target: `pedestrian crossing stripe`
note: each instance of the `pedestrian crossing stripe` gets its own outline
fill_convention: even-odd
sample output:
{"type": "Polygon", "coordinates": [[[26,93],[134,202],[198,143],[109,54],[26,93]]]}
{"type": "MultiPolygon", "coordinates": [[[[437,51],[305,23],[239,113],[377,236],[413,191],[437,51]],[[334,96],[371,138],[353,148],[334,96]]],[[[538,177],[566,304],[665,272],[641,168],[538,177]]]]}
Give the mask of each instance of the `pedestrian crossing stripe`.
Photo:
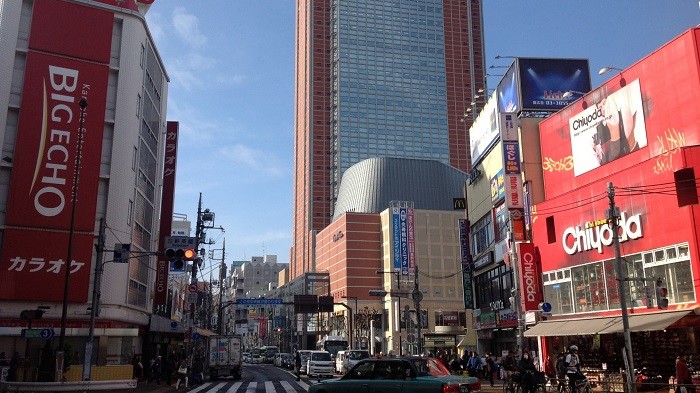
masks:
{"type": "MultiPolygon", "coordinates": [[[[244,382],[239,381],[237,382],[206,382],[199,386],[187,391],[187,393],[255,393],[258,386],[258,382],[254,381],[246,383],[244,387],[244,382]],[[226,386],[231,384],[225,391],[226,386]]],[[[282,380],[283,381],[264,381],[265,393],[292,393],[308,391],[309,385],[302,381],[291,382],[282,380]]]]}

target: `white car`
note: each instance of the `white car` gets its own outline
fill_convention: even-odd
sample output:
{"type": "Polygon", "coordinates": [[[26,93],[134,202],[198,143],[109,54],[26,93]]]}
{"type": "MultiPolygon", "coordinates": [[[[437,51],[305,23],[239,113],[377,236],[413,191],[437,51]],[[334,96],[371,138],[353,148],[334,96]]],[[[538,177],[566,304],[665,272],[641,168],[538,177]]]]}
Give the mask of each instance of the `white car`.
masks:
{"type": "Polygon", "coordinates": [[[252,354],[251,359],[251,363],[254,364],[262,364],[264,359],[263,358],[260,354],[252,354]]]}
{"type": "Polygon", "coordinates": [[[309,377],[316,376],[324,376],[333,377],[334,373],[334,364],[330,353],[326,351],[310,351],[307,363],[306,373],[309,377]]]}

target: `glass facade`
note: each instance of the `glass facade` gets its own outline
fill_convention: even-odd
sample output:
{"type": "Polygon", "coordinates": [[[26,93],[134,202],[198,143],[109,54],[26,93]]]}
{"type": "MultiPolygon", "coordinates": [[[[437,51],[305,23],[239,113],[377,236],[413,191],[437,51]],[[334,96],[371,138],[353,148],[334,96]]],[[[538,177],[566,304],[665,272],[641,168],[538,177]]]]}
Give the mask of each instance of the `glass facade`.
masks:
{"type": "MultiPolygon", "coordinates": [[[[610,259],[543,273],[544,291],[545,300],[552,304],[552,314],[566,314],[620,309],[616,264],[614,259],[610,259]]],[[[663,286],[667,288],[669,304],[695,302],[692,272],[688,244],[684,243],[622,257],[626,267],[629,286],[628,307],[639,307],[656,306],[655,292],[656,280],[660,278],[663,286]]]]}
{"type": "Polygon", "coordinates": [[[352,165],[366,158],[381,156],[438,160],[449,165],[449,148],[447,114],[447,92],[445,78],[445,45],[442,0],[427,0],[411,2],[360,0],[350,2],[337,0],[332,3],[332,73],[331,157],[334,183],[339,184],[342,173],[352,165]]]}

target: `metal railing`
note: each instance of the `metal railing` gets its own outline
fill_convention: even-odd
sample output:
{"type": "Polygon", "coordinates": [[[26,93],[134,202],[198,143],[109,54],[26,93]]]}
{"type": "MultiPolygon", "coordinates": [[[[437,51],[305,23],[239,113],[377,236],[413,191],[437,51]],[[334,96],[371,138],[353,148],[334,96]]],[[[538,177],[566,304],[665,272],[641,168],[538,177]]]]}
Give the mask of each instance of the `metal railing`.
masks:
{"type": "Polygon", "coordinates": [[[102,390],[109,390],[107,391],[120,390],[135,389],[137,385],[137,379],[129,379],[127,380],[84,381],[66,382],[0,382],[0,392],[82,392],[102,390]]]}

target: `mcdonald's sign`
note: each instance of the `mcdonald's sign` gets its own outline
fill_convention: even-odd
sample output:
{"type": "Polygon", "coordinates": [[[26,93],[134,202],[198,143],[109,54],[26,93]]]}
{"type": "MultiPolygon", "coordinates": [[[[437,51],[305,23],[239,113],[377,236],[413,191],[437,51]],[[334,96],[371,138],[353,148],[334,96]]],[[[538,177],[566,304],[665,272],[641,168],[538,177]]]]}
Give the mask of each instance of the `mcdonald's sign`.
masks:
{"type": "Polygon", "coordinates": [[[453,210],[466,210],[466,198],[453,198],[453,210]]]}

